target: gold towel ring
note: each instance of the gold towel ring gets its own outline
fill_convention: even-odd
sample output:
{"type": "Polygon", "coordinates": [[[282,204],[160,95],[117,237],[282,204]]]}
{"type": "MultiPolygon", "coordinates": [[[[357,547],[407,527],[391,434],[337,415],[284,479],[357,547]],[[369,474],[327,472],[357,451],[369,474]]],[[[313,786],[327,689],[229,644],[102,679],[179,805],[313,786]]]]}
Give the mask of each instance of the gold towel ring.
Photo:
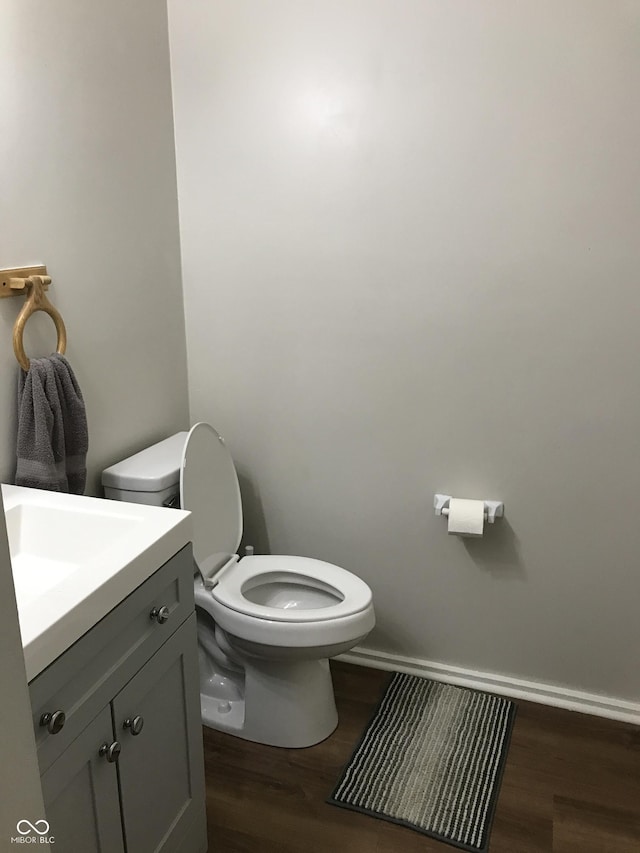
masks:
{"type": "MultiPolygon", "coordinates": [[[[13,333],[13,347],[18,362],[24,371],[29,371],[30,361],[25,352],[23,342],[23,334],[25,325],[28,319],[37,311],[44,311],[53,319],[57,332],[57,353],[64,354],[66,350],[67,337],[65,325],[61,315],[48,299],[43,288],[43,276],[33,275],[24,281],[29,290],[29,295],[15,323],[13,333]]],[[[51,280],[46,278],[47,283],[51,280]]]]}

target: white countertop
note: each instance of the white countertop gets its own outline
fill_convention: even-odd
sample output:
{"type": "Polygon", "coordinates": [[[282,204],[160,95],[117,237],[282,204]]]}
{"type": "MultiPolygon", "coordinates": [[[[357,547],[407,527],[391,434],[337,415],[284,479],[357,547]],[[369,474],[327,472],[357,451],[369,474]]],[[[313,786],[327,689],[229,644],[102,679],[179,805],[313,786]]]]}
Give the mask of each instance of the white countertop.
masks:
{"type": "Polygon", "coordinates": [[[30,681],[191,540],[190,512],[24,488],[2,484],[2,492],[10,547],[20,626],[28,680],[30,681]]]}

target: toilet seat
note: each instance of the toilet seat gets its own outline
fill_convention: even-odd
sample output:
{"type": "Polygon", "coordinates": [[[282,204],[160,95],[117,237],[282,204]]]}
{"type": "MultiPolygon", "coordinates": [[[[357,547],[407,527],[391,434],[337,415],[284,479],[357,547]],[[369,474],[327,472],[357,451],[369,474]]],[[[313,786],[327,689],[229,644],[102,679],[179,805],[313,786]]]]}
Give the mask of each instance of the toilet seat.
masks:
{"type": "Polygon", "coordinates": [[[190,431],[184,446],[180,476],[181,507],[192,512],[194,561],[199,571],[194,586],[196,604],[209,614],[217,625],[237,639],[264,644],[270,647],[308,648],[352,641],[369,633],[375,623],[371,590],[360,578],[337,566],[317,559],[282,555],[248,556],[238,562],[237,552],[242,534],[242,509],[239,485],[233,461],[221,437],[208,423],[198,423],[190,431]]]}
{"type": "MultiPolygon", "coordinates": [[[[233,648],[242,652],[248,651],[246,643],[256,643],[269,648],[271,657],[277,658],[283,648],[299,650],[324,648],[347,642],[350,647],[370,632],[375,624],[375,615],[372,601],[361,610],[341,618],[334,617],[321,620],[314,617],[321,611],[313,610],[314,616],[310,621],[284,621],[243,613],[220,602],[213,594],[216,590],[207,589],[198,576],[194,584],[195,605],[210,615],[215,624],[231,638],[233,648]]],[[[241,563],[234,566],[233,571],[239,570],[241,563]]]]}
{"type": "Polygon", "coordinates": [[[243,521],[240,489],[234,464],[221,436],[209,424],[200,422],[192,427],[184,444],[180,468],[180,486],[181,508],[191,511],[193,557],[204,581],[209,584],[228,563],[236,553],[242,537],[243,521]]]}
{"type": "Polygon", "coordinates": [[[323,561],[306,557],[261,555],[246,557],[233,566],[233,570],[222,574],[217,585],[211,591],[212,597],[220,604],[239,613],[260,619],[288,623],[324,622],[350,616],[366,609],[372,602],[371,590],[360,578],[341,568],[323,561]],[[262,589],[267,592],[270,585],[279,585],[285,589],[281,596],[284,601],[278,606],[260,603],[260,596],[254,594],[262,589]],[[295,586],[302,588],[297,601],[287,601],[287,588],[296,600],[295,586]]]}

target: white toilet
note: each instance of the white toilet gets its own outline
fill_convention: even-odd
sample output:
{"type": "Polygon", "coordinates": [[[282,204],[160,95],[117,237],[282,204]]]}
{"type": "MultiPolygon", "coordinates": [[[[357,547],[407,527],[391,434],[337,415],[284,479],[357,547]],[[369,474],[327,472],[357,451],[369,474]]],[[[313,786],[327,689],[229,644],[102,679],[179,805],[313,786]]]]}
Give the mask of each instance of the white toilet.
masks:
{"type": "Polygon", "coordinates": [[[322,741],[337,727],[337,717],[328,658],[347,651],[367,636],[376,623],[370,588],[361,580],[343,568],[315,559],[291,556],[237,556],[242,533],[242,506],[236,470],[223,440],[209,424],[198,423],[188,432],[181,432],[105,470],[102,479],[106,498],[140,503],[181,507],[192,512],[195,604],[197,609],[202,719],[205,725],[254,741],[284,747],[306,747],[322,741]]]}

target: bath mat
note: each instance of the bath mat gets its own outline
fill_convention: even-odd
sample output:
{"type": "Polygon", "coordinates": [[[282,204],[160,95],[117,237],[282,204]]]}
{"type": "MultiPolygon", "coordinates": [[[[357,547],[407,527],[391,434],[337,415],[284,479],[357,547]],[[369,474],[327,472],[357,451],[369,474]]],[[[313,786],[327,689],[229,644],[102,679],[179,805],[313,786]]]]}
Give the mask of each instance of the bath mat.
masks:
{"type": "Polygon", "coordinates": [[[402,825],[467,851],[487,851],[490,830],[516,709],[515,703],[503,698],[396,672],[328,802],[402,825]]]}

